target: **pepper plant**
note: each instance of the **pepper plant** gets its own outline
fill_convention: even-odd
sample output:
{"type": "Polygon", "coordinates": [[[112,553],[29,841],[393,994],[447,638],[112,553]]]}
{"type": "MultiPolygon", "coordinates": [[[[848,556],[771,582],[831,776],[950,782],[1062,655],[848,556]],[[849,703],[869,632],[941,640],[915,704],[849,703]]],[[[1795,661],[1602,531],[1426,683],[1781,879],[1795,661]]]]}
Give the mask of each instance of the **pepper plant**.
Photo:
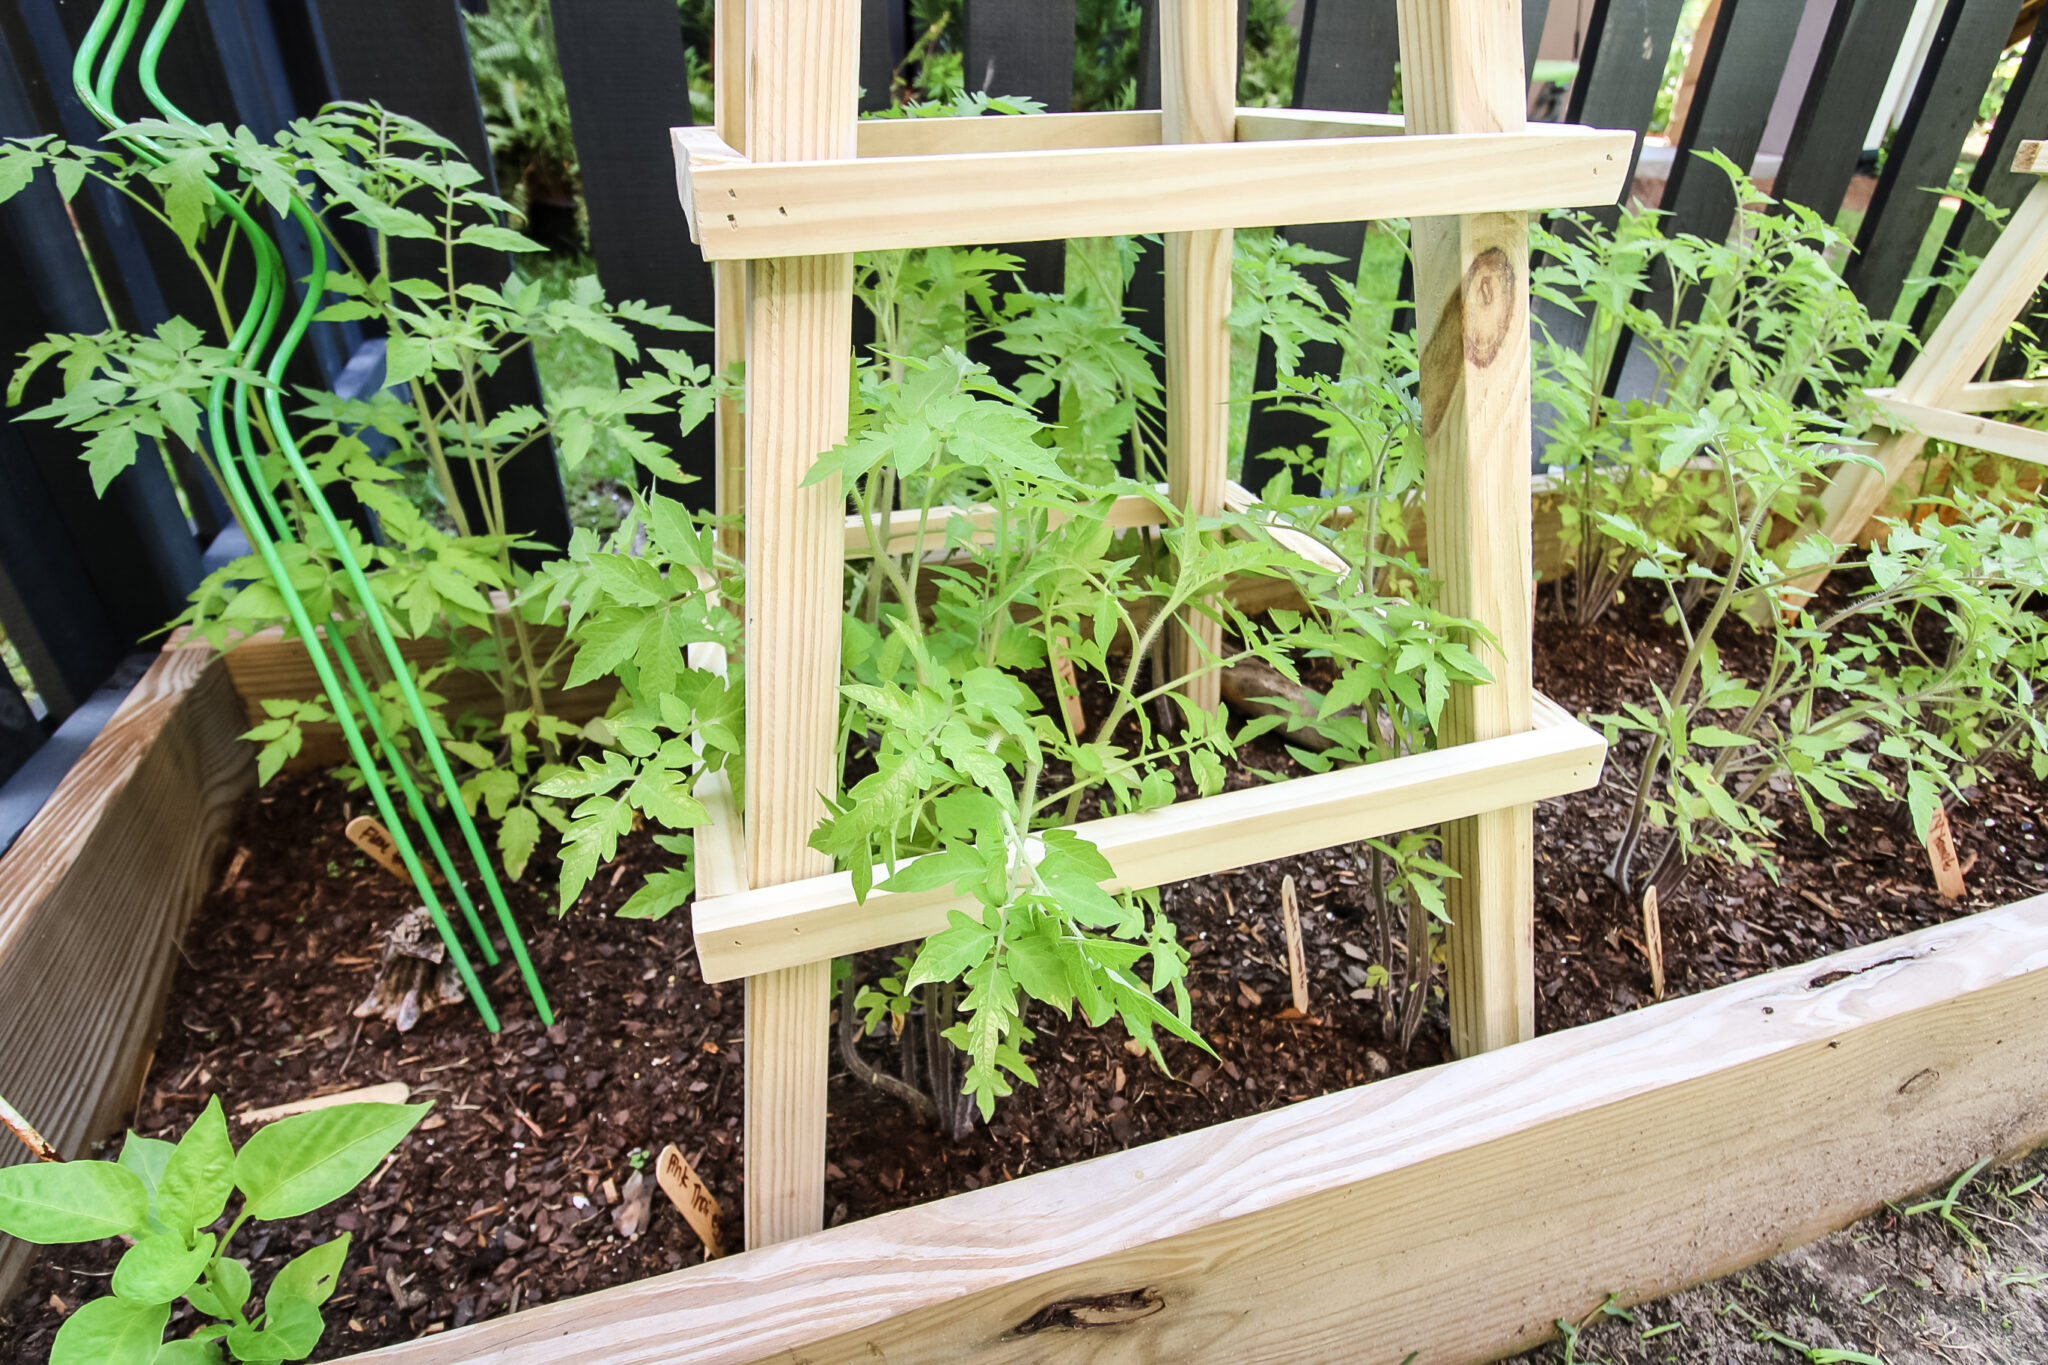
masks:
{"type": "Polygon", "coordinates": [[[341,1282],[351,1244],[348,1232],[319,1243],[279,1268],[256,1301],[249,1267],[228,1250],[248,1222],[299,1218],[335,1202],[371,1174],[424,1117],[432,1105],[344,1104],[288,1117],[261,1127],[236,1151],[218,1097],[213,1098],[176,1143],[128,1133],[116,1161],[37,1162],[0,1168],[0,1231],[45,1246],[120,1238],[129,1242],[111,1278],[109,1295],[84,1303],[66,1318],[53,1343],[50,1365],[204,1365],[225,1360],[260,1362],[300,1361],[313,1353],[325,1332],[321,1308],[341,1282]],[[180,1300],[211,1321],[168,1343],[163,1335],[180,1300]],[[229,1203],[239,1195],[234,1217],[220,1228],[229,1203]]]}

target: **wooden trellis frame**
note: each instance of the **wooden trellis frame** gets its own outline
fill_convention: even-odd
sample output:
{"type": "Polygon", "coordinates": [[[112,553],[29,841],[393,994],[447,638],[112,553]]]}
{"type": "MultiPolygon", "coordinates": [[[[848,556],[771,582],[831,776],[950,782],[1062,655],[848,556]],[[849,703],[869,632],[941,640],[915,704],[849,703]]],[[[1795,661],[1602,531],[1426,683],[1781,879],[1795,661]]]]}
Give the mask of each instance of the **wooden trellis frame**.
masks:
{"type": "Polygon", "coordinates": [[[1596,782],[1605,748],[1597,735],[1533,696],[1530,677],[1531,571],[1527,212],[1613,202],[1624,186],[1634,134],[1562,126],[1526,132],[1517,0],[1402,0],[1399,11],[1407,118],[1234,108],[1236,0],[1161,0],[1162,111],[856,124],[854,82],[859,0],[721,0],[717,128],[675,130],[678,184],[696,241],[719,266],[720,363],[746,360],[746,413],[722,412],[720,509],[745,512],[748,811],[714,789],[711,824],[699,832],[698,953],[708,980],[746,976],[746,1229],[750,1246],[789,1240],[822,1226],[830,958],[919,936],[943,925],[948,896],[873,896],[861,907],[808,841],[834,773],[840,596],[847,540],[839,482],[800,486],[815,458],[844,439],[850,396],[852,250],[1154,232],[1167,234],[1167,478],[1172,499],[1195,514],[1225,505],[1231,236],[1234,227],[1402,216],[1413,221],[1430,556],[1448,612],[1480,622],[1499,643],[1481,653],[1495,682],[1453,692],[1438,752],[1093,824],[1125,885],[1146,885],[1442,821],[1446,858],[1461,874],[1449,887],[1452,1043],[1467,1054],[1522,1040],[1533,1032],[1531,803],[1596,782]]]}
{"type": "MultiPolygon", "coordinates": [[[[1932,438],[2048,466],[2048,432],[1971,414],[2000,411],[2022,403],[2048,401],[2048,381],[1973,381],[2048,275],[2048,143],[2028,140],[2019,144],[2012,167],[2015,174],[2041,176],[2006,223],[1997,240],[1895,387],[1866,389],[1865,396],[1883,412],[1891,425],[1872,453],[1878,466],[1846,465],[1822,493],[1819,531],[1838,544],[1852,544],[1932,438]]],[[[1828,575],[1825,570],[1799,582],[1798,587],[1811,594],[1828,575]]]]}

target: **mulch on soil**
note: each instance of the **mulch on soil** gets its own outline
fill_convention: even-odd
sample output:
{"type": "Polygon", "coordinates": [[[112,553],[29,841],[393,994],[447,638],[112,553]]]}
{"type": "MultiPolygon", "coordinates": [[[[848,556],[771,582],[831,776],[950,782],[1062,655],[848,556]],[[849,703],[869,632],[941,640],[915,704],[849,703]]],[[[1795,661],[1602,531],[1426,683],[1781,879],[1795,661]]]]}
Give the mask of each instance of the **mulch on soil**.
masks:
{"type": "MultiPolygon", "coordinates": [[[[342,839],[342,825],[365,804],[325,778],[286,779],[245,799],[227,856],[249,849],[235,876],[209,895],[187,936],[163,1031],[134,1119],[137,1132],[174,1138],[215,1092],[232,1112],[395,1079],[437,1107],[379,1178],[315,1218],[252,1226],[237,1242],[259,1285],[290,1256],[339,1229],[355,1234],[349,1278],[331,1304],[321,1360],[680,1267],[703,1258],[698,1239],[659,1193],[636,1238],[622,1233],[619,1190],[669,1142],[689,1157],[727,1211],[727,1245],[740,1245],[741,987],[701,981],[684,912],[657,923],[618,920],[612,913],[667,856],[642,835],[622,842],[620,866],[562,920],[548,914],[551,875],[508,889],[560,1018],[543,1030],[509,965],[489,983],[506,1028],[492,1038],[465,1006],[430,1013],[409,1033],[350,1015],[373,981],[381,937],[414,897],[342,839]]],[[[1188,947],[1196,1023],[1215,1055],[1168,1039],[1169,1073],[1126,1048],[1121,1034],[1035,1009],[1037,1089],[1022,1089],[960,1144],[924,1128],[898,1103],[851,1080],[835,1055],[827,1177],[828,1220],[858,1218],[1169,1136],[1446,1059],[1442,1003],[1435,999],[1409,1052],[1387,1041],[1365,979],[1378,940],[1362,846],[1288,859],[1164,889],[1165,907],[1188,947]],[[1278,888],[1287,874],[1298,884],[1310,999],[1308,1017],[1293,1017],[1278,888]]],[[[2048,841],[2039,824],[2048,786],[2012,770],[1983,785],[1952,817],[1971,892],[1957,904],[1938,898],[1921,849],[1885,812],[1832,812],[1829,843],[1786,810],[1780,877],[1709,866],[1662,910],[1670,991],[1686,993],[2040,892],[2048,885],[2048,841]]],[[[1548,1032],[1647,1004],[1651,987],[1636,914],[1615,905],[1602,874],[1634,752],[1624,741],[1601,788],[1538,807],[1538,1027],[1548,1032]]],[[[1573,712],[1606,711],[1672,671],[1677,636],[1637,604],[1588,630],[1546,620],[1538,626],[1538,686],[1573,712]]],[[[63,1314],[103,1292],[120,1247],[54,1248],[0,1320],[0,1359],[42,1361],[63,1314]]],[[[867,1039],[862,1055],[886,1069],[891,1044],[867,1039]]]]}

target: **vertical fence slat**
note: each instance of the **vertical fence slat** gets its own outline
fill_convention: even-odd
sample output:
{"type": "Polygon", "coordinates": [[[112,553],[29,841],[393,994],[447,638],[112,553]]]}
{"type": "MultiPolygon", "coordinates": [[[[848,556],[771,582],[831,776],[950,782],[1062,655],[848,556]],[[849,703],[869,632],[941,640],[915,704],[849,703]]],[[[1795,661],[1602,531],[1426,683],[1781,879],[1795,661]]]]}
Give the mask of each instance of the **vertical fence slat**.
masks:
{"type": "Polygon", "coordinates": [[[1951,0],[1939,24],[1908,109],[1891,142],[1885,165],[1843,276],[1875,315],[1887,318],[1896,305],[1938,208],[1938,198],[1922,187],[1946,187],[2020,5],[2018,0],[1951,0]]]}
{"type": "MultiPolygon", "coordinates": [[[[2039,176],[2012,172],[2011,162],[2019,141],[2048,134],[2048,77],[2042,74],[2043,61],[2048,61],[2048,37],[2031,42],[1996,117],[1970,181],[1970,190],[2010,213],[2038,183],[2039,176]]],[[[1953,221],[1942,246],[1943,260],[1954,251],[1981,258],[1993,247],[2000,233],[1989,218],[1965,202],[1953,221]]],[[[1913,333],[1920,338],[1930,335],[1951,304],[1947,292],[1930,290],[1923,294],[1913,314],[1913,333]]],[[[2019,378],[2024,372],[2024,357],[2008,346],[1994,363],[1992,378],[2019,378]]],[[[2026,312],[2038,332],[2044,299],[2039,294],[2026,312]]]]}
{"type": "MultiPolygon", "coordinates": [[[[592,252],[609,300],[635,299],[669,307],[683,317],[709,324],[713,312],[711,268],[698,254],[678,247],[688,234],[675,194],[668,128],[692,123],[681,31],[673,0],[580,0],[553,8],[555,40],[567,92],[592,252]]],[[[679,465],[697,481],[678,495],[699,508],[710,508],[715,472],[715,431],[709,421],[680,437],[671,422],[649,420],[644,430],[672,450],[679,465]]],[[[639,344],[686,350],[700,363],[712,363],[710,334],[634,328],[639,344]]]]}
{"type": "Polygon", "coordinates": [[[1805,6],[1785,0],[1721,0],[1719,15],[1708,44],[1660,206],[1672,215],[1666,224],[1669,231],[1695,233],[1712,241],[1722,241],[1733,221],[1737,196],[1721,171],[1693,154],[1707,149],[1720,152],[1746,171],[1751,166],[1761,141],[1805,6]]]}
{"type": "Polygon", "coordinates": [[[1771,192],[1779,199],[1807,206],[1831,218],[1839,211],[1864,148],[1864,143],[1914,7],[1914,0],[1837,0],[1813,75],[1802,101],[1771,192]]]}
{"type": "MultiPolygon", "coordinates": [[[[1684,0],[1598,0],[1591,14],[1578,70],[1567,99],[1564,121],[1610,128],[1648,129],[1684,0]]],[[[1584,345],[1590,320],[1538,298],[1531,303],[1532,316],[1545,334],[1575,351],[1584,345]]],[[[1544,463],[1549,409],[1538,407],[1533,416],[1532,460],[1544,463]]],[[[1610,227],[1620,219],[1619,206],[1594,209],[1591,216],[1610,227]]],[[[1630,184],[1641,149],[1640,137],[1631,155],[1630,184]]]]}
{"type": "MultiPolygon", "coordinates": [[[[44,743],[46,736],[11,671],[0,665],[0,789],[44,743]]],[[[5,827],[0,827],[0,852],[8,841],[5,827]]]]}
{"type": "MultiPolygon", "coordinates": [[[[1049,112],[1062,113],[1072,109],[1075,41],[1075,0],[1033,0],[1025,5],[1012,0],[965,0],[964,67],[966,88],[994,95],[1024,96],[1041,102],[1049,112]]],[[[1017,255],[1023,263],[1015,278],[1026,291],[1053,293],[1064,288],[1066,242],[1054,241],[1001,244],[996,248],[1017,255]]],[[[988,366],[994,379],[1012,386],[1030,369],[1023,358],[1000,349],[991,335],[969,341],[969,357],[988,366]]],[[[1043,417],[1056,416],[1057,394],[1053,393],[1041,405],[1043,417]]]]}
{"type": "MultiPolygon", "coordinates": [[[[1712,31],[1698,36],[1705,49],[1696,49],[1697,76],[1659,206],[1669,215],[1662,223],[1667,234],[1693,233],[1713,243],[1725,240],[1737,209],[1736,193],[1723,172],[1694,153],[1716,150],[1746,172],[1755,158],[1805,6],[1785,0],[1721,0],[1712,31]]],[[[1617,353],[1617,363],[1628,372],[1612,376],[1626,395],[1647,391],[1656,383],[1654,367],[1629,344],[1617,353]]],[[[1670,271],[1659,261],[1640,300],[1653,314],[1668,315],[1674,294],[1670,271]]],[[[1686,303],[1687,315],[1696,314],[1700,300],[1696,292],[1686,303]]]]}
{"type": "MultiPolygon", "coordinates": [[[[200,575],[200,550],[157,449],[146,443],[130,468],[114,477],[99,497],[81,457],[82,437],[42,420],[9,420],[0,442],[0,502],[8,505],[0,527],[0,571],[11,585],[8,633],[17,639],[53,714],[60,717],[86,697],[134,645],[173,616],[200,575]]],[[[62,200],[49,177],[42,176],[0,206],[0,353],[10,374],[16,354],[49,332],[99,332],[108,325],[62,200]]],[[[0,136],[35,136],[41,132],[19,64],[27,57],[0,34],[0,136]]],[[[53,367],[46,367],[29,386],[22,406],[32,409],[62,391],[53,367]]]]}
{"type": "MultiPolygon", "coordinates": [[[[1579,70],[1567,101],[1565,121],[1607,128],[1648,129],[1684,0],[1599,0],[1591,15],[1579,70]]],[[[1640,138],[1634,155],[1640,156],[1640,138]]]]}
{"type": "MultiPolygon", "coordinates": [[[[1397,18],[1394,0],[1306,0],[1293,101],[1297,107],[1355,112],[1385,112],[1390,104],[1398,51],[1397,18]]],[[[1321,425],[1319,419],[1262,402],[1253,404],[1248,417],[1242,481],[1257,490],[1281,467],[1266,453],[1312,443],[1321,425]]],[[[1329,281],[1334,273],[1355,280],[1367,225],[1354,222],[1302,225],[1281,230],[1288,240],[1340,257],[1336,266],[1303,266],[1303,273],[1333,299],[1329,281]]],[[[1312,341],[1304,345],[1300,372],[1336,375],[1341,364],[1342,348],[1312,341]]],[[[1277,383],[1277,362],[1271,342],[1261,337],[1254,375],[1254,392],[1270,392],[1277,383]]]]}
{"type": "MultiPolygon", "coordinates": [[[[340,97],[379,104],[424,123],[451,141],[494,186],[493,163],[476,95],[460,13],[453,0],[316,0],[315,6],[340,97]]],[[[569,533],[568,512],[552,444],[541,441],[502,465],[500,476],[508,528],[553,546],[566,545],[569,533]]],[[[540,401],[540,385],[530,354],[520,354],[483,382],[484,401],[491,412],[540,401]]],[[[395,240],[390,244],[394,276],[432,276],[440,272],[440,247],[430,241],[395,240]]],[[[458,278],[467,270],[475,281],[499,285],[512,267],[506,256],[469,249],[458,257],[458,278]]],[[[475,524],[482,516],[469,479],[457,477],[457,488],[475,524]]]]}
{"type": "Polygon", "coordinates": [[[894,71],[906,53],[906,19],[905,0],[862,0],[858,81],[860,88],[860,111],[870,112],[889,108],[892,102],[891,83],[894,71]]]}
{"type": "MultiPolygon", "coordinates": [[[[290,18],[288,7],[279,6],[277,13],[261,0],[206,0],[205,7],[223,73],[239,118],[259,139],[270,139],[295,118],[325,102],[325,91],[310,100],[294,85],[276,18],[290,18]]],[[[333,385],[364,338],[358,321],[316,324],[307,335],[307,350],[300,355],[303,376],[298,382],[309,382],[315,370],[326,385],[333,385]]],[[[275,234],[292,280],[304,279],[311,261],[307,248],[297,231],[281,230],[275,234]]],[[[283,222],[270,212],[270,221],[283,229],[283,222]]]]}

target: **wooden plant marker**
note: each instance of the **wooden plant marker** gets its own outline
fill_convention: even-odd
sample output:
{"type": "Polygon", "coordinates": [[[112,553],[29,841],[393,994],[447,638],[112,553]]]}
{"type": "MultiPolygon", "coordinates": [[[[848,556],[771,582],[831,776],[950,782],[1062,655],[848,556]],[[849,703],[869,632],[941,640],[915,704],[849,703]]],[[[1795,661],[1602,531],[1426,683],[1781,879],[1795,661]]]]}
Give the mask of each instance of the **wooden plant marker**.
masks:
{"type": "Polygon", "coordinates": [[[1309,1013],[1310,1000],[1303,948],[1296,886],[1292,875],[1283,877],[1281,889],[1281,903],[1288,957],[1289,973],[1294,1009],[1305,1016],[1309,1013]]]}
{"type": "Polygon", "coordinates": [[[718,1201],[676,1146],[669,1143],[657,1158],[656,1176],[661,1188],[703,1242],[709,1258],[716,1259],[723,1255],[720,1233],[722,1214],[718,1201]]]}
{"type": "Polygon", "coordinates": [[[1955,845],[1951,823],[1945,808],[1938,806],[1934,814],[1925,846],[1930,866],[1934,873],[1939,894],[1946,900],[1957,900],[1966,893],[1966,887],[1963,869],[1955,845]]]}
{"type": "MultiPolygon", "coordinates": [[[[376,817],[364,813],[349,821],[344,830],[345,837],[392,876],[408,887],[413,885],[412,878],[403,865],[395,841],[390,833],[376,817]]],[[[433,884],[441,884],[444,878],[429,869],[428,875],[433,884]]]]}
{"type": "Polygon", "coordinates": [[[1656,888],[1653,883],[1645,891],[1642,902],[1642,913],[1645,949],[1651,975],[1654,999],[1661,1001],[1665,996],[1666,986],[1664,968],[1660,913],[1656,888]]]}
{"type": "Polygon", "coordinates": [[[1062,633],[1048,636],[1048,650],[1055,691],[1071,733],[1078,738],[1086,734],[1086,716],[1082,706],[1075,669],[1069,653],[1070,637],[1062,633]]]}
{"type": "Polygon", "coordinates": [[[263,1108],[241,1111],[234,1116],[237,1122],[248,1124],[266,1123],[298,1114],[354,1103],[404,1104],[411,1095],[410,1086],[402,1080],[297,1100],[263,1108]]]}

